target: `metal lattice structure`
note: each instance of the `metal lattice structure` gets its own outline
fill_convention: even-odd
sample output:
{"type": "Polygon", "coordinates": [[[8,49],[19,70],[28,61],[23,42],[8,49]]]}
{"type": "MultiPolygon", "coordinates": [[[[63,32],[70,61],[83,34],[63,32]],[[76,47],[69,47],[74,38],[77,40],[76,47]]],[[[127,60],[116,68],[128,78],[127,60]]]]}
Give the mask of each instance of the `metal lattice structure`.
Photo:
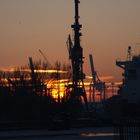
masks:
{"type": "Polygon", "coordinates": [[[71,25],[72,30],[73,28],[74,34],[74,41],[72,42],[70,35],[69,35],[67,44],[69,53],[69,58],[71,59],[72,71],[72,84],[68,86],[71,90],[70,91],[71,96],[78,98],[79,97],[80,99],[80,96],[84,97],[84,99],[87,109],[88,109],[87,99],[84,84],[84,80],[83,82],[85,75],[84,77],[83,68],[83,49],[80,44],[80,39],[81,35],[82,35],[80,31],[82,27],[82,26],[79,22],[79,5],[80,1],[79,0],[75,0],[75,21],[73,25],[71,25]]]}

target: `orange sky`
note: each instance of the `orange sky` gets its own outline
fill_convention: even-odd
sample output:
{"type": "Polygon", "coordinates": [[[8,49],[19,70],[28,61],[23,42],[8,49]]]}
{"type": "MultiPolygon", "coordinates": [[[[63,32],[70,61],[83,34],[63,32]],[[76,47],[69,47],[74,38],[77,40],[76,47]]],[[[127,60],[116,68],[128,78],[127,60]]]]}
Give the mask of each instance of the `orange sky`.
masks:
{"type": "MultiPolygon", "coordinates": [[[[63,62],[68,62],[68,55],[66,45],[67,34],[72,33],[71,29],[71,25],[74,21],[73,17],[74,11],[74,4],[73,0],[5,0],[0,0],[0,68],[11,66],[20,66],[28,63],[28,57],[31,56],[35,59],[40,59],[42,57],[37,49],[41,49],[45,54],[48,59],[52,64],[55,60],[59,60],[63,62]]],[[[134,52],[139,52],[140,46],[136,46],[135,44],[140,42],[140,20],[139,16],[140,10],[140,0],[81,0],[80,9],[80,21],[83,25],[82,32],[81,44],[84,49],[84,53],[85,59],[84,69],[87,75],[90,75],[90,69],[88,57],[89,53],[93,54],[96,69],[100,76],[113,76],[116,81],[121,80],[121,69],[114,65],[117,58],[126,58],[127,50],[128,45],[132,44],[134,52]]]]}

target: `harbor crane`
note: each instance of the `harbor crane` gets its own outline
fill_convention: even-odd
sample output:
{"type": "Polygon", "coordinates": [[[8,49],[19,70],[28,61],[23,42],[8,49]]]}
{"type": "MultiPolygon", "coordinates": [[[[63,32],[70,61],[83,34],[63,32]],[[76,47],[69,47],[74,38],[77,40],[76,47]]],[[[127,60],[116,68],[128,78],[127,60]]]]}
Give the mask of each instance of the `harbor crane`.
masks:
{"type": "Polygon", "coordinates": [[[92,83],[90,85],[90,96],[92,94],[93,95],[93,99],[92,99],[94,103],[95,101],[95,90],[99,91],[100,92],[99,96],[100,94],[100,101],[103,101],[101,100],[105,101],[105,91],[106,85],[105,87],[105,82],[102,82],[99,78],[96,71],[95,72],[95,67],[94,66],[92,54],[90,54],[89,57],[91,69],[92,77],[92,83]],[[102,93],[103,95],[103,100],[102,97],[102,93]],[[93,93],[93,94],[91,93],[92,91],[93,93]]]}
{"type": "Polygon", "coordinates": [[[67,45],[69,53],[69,57],[71,61],[72,71],[72,84],[69,84],[68,87],[68,93],[70,96],[70,98],[77,99],[77,98],[80,99],[81,97],[81,95],[84,99],[85,104],[88,111],[88,105],[87,100],[86,93],[84,85],[84,80],[85,74],[83,72],[83,49],[80,44],[80,38],[82,35],[80,31],[82,27],[82,26],[79,22],[79,5],[80,1],[78,0],[74,0],[75,2],[75,21],[73,25],[71,25],[72,30],[73,28],[74,34],[74,41],[72,41],[70,35],[68,37],[67,45]]]}
{"type": "Polygon", "coordinates": [[[48,60],[44,53],[43,53],[41,49],[38,50],[46,62],[49,68],[50,66],[51,68],[51,65],[48,60]]]}
{"type": "Polygon", "coordinates": [[[33,90],[34,94],[41,96],[42,96],[43,92],[44,90],[46,95],[46,87],[42,81],[41,82],[40,77],[39,79],[37,73],[35,73],[35,65],[34,65],[32,57],[29,57],[29,64],[31,71],[31,78],[33,90]]]}

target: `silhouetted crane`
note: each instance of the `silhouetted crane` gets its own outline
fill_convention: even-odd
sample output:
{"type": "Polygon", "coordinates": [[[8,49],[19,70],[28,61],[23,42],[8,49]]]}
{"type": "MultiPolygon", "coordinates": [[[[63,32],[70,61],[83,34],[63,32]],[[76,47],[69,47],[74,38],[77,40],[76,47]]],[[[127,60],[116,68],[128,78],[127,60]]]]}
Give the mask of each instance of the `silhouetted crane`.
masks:
{"type": "Polygon", "coordinates": [[[103,100],[105,100],[105,82],[102,82],[99,78],[96,71],[95,70],[94,66],[93,59],[92,55],[90,53],[89,57],[91,69],[92,77],[92,84],[90,84],[90,91],[93,91],[93,102],[95,102],[95,87],[96,89],[96,90],[100,92],[100,99],[102,102],[102,92],[103,94],[103,100]]]}
{"type": "Polygon", "coordinates": [[[49,67],[51,67],[51,65],[44,53],[39,49],[39,51],[42,56],[49,67]]]}
{"type": "Polygon", "coordinates": [[[80,44],[80,36],[82,35],[80,31],[82,27],[82,26],[79,22],[79,5],[80,1],[79,0],[75,0],[75,23],[72,25],[71,26],[74,32],[74,41],[73,43],[69,34],[67,45],[69,53],[69,58],[71,59],[72,71],[72,84],[68,86],[70,95],[70,97],[75,98],[81,98],[81,96],[84,97],[84,101],[87,109],[88,111],[88,105],[87,100],[86,93],[84,85],[84,78],[85,76],[83,72],[83,49],[80,44]]]}

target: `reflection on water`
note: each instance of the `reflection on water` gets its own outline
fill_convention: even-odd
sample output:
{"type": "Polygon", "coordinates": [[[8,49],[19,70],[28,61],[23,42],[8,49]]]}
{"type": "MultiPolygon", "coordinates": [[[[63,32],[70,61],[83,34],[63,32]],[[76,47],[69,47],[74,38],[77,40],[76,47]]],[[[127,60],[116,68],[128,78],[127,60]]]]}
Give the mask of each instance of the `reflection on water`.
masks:
{"type": "Polygon", "coordinates": [[[61,134],[57,133],[59,134],[49,135],[33,135],[29,136],[31,135],[27,136],[29,135],[25,136],[27,135],[23,136],[18,136],[6,138],[6,140],[92,140],[90,139],[95,140],[112,140],[114,139],[114,135],[115,136],[118,134],[110,133],[98,133],[89,132],[85,133],[75,133],[65,134],[61,134]]]}
{"type": "Polygon", "coordinates": [[[110,133],[82,133],[79,135],[87,137],[92,137],[97,136],[95,137],[106,136],[113,136],[118,134],[110,133]]]}

